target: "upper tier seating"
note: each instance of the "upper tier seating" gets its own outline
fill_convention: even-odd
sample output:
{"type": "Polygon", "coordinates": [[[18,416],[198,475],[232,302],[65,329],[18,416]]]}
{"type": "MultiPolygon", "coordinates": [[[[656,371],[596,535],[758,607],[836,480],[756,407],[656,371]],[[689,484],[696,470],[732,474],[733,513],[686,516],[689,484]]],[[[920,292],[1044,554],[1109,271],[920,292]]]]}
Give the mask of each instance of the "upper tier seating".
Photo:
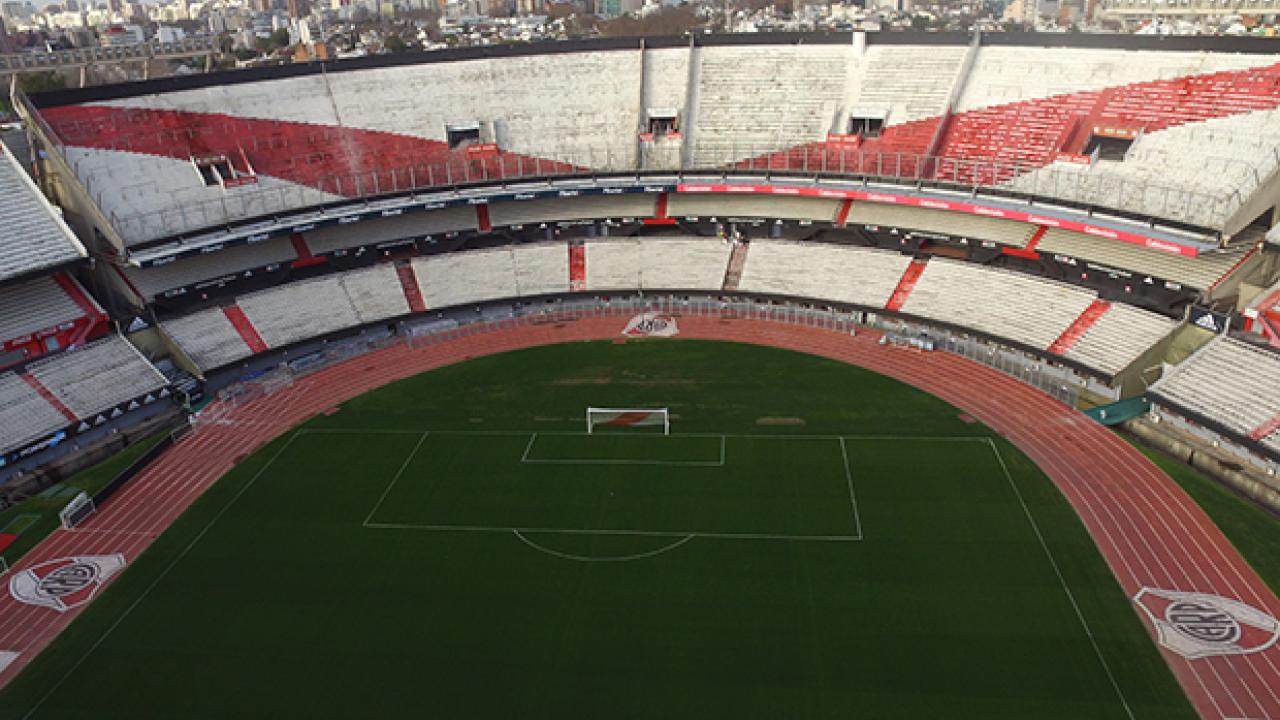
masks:
{"type": "Polygon", "coordinates": [[[987,240],[1018,247],[1026,246],[1037,227],[1027,223],[947,211],[893,205],[881,203],[853,202],[846,223],[850,224],[875,225],[923,231],[976,240],[987,240]]]}
{"type": "Polygon", "coordinates": [[[230,247],[217,252],[180,259],[160,266],[144,268],[126,266],[124,272],[146,302],[165,291],[278,263],[288,262],[298,258],[289,238],[280,237],[262,243],[230,247]]]}
{"type": "Polygon", "coordinates": [[[205,370],[221,367],[249,356],[253,353],[219,306],[162,322],[161,326],[198,367],[205,370]]]}
{"type": "Polygon", "coordinates": [[[883,307],[888,301],[911,260],[909,256],[882,250],[817,243],[758,240],[750,243],[750,248],[739,286],[741,291],[789,296],[820,298],[837,302],[874,308],[883,307]]]}
{"type": "Polygon", "coordinates": [[[1253,246],[1248,237],[1244,237],[1223,250],[1201,252],[1197,257],[1188,257],[1172,253],[1076,232],[1051,228],[1043,236],[1035,248],[1040,252],[1074,257],[1129,271],[1141,276],[1151,276],[1199,290],[1207,289],[1236,265],[1253,246]]]}
{"type": "Polygon", "coordinates": [[[494,227],[502,227],[565,220],[615,218],[646,218],[655,215],[655,196],[646,194],[625,194],[530,200],[494,203],[489,206],[490,223],[494,227]]]}
{"type": "Polygon", "coordinates": [[[889,110],[888,125],[895,125],[938,115],[945,112],[948,99],[967,50],[966,46],[922,46],[872,45],[867,52],[860,92],[853,104],[855,109],[881,107],[889,110]]]}
{"type": "Polygon", "coordinates": [[[703,49],[699,78],[697,115],[693,129],[695,142],[694,161],[699,166],[710,167],[788,147],[804,141],[822,139],[830,129],[843,102],[851,48],[842,46],[794,45],[788,46],[717,47],[703,49]]]}
{"type": "Polygon", "coordinates": [[[0,373],[0,454],[55,432],[69,423],[66,418],[17,373],[0,373]]]}
{"type": "Polygon", "coordinates": [[[1093,293],[1084,289],[1008,271],[988,268],[936,257],[929,262],[901,311],[906,313],[972,329],[992,336],[1006,338],[1034,348],[1046,349],[1070,326],[1093,301],[1093,293]]]}
{"type": "Polygon", "coordinates": [[[759,217],[834,222],[841,204],[839,200],[815,198],[800,198],[773,196],[765,198],[757,198],[745,195],[710,195],[689,193],[671,195],[668,202],[667,215],[677,218],[692,217],[704,218],[759,217]]]}
{"type": "Polygon", "coordinates": [[[375,246],[381,243],[466,230],[478,229],[475,207],[464,206],[440,209],[426,213],[417,213],[362,221],[356,231],[349,225],[337,225],[324,227],[303,233],[307,244],[313,254],[322,254],[359,246],[375,246]]]}
{"type": "Polygon", "coordinates": [[[73,351],[66,352],[33,362],[27,369],[63,404],[79,418],[89,418],[96,414],[163,388],[168,383],[163,375],[142,356],[136,348],[120,335],[112,335],[73,351]]]}
{"type": "Polygon", "coordinates": [[[42,277],[11,285],[0,286],[0,343],[76,320],[84,315],[84,310],[50,277],[42,277]]]}
{"type": "Polygon", "coordinates": [[[1227,337],[1217,337],[1164,375],[1152,388],[1154,394],[1221,423],[1230,430],[1244,437],[1280,413],[1280,354],[1227,337]]]}
{"type": "Polygon", "coordinates": [[[658,238],[630,239],[619,238],[586,243],[586,290],[682,289],[699,290],[718,290],[722,286],[732,246],[720,240],[703,238],[681,239],[658,238]]]}
{"type": "Polygon", "coordinates": [[[1176,327],[1176,322],[1162,316],[1118,303],[1113,303],[1108,310],[1089,327],[1081,338],[1065,352],[1066,357],[1113,376],[1128,367],[1144,353],[1153,347],[1176,327]]]}

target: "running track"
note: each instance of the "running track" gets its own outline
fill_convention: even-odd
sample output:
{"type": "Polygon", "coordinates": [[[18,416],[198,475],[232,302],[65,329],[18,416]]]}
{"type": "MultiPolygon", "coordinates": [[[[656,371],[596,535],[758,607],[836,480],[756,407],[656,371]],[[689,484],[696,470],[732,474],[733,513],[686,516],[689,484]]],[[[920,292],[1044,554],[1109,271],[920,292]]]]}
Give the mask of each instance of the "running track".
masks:
{"type": "MultiPolygon", "coordinates": [[[[828,330],[761,320],[680,317],[680,336],[752,343],[792,349],[861,366],[916,386],[967,412],[1013,442],[1049,475],[1077,511],[1129,597],[1144,587],[1205,592],[1234,598],[1280,618],[1280,603],[1216,527],[1206,514],[1151,462],[1111,432],[1038,391],[983,365],[943,352],[921,354],[877,344],[874,332],[852,337],[828,330]]],[[[13,568],[17,571],[48,559],[77,555],[121,553],[131,562],[197,497],[236,462],[290,428],[339,403],[394,380],[478,356],[526,347],[577,340],[618,338],[626,317],[592,317],[556,323],[520,324],[512,322],[417,349],[399,345],[325,368],[274,394],[233,408],[211,408],[223,415],[176,444],[79,529],[53,533],[13,568]]],[[[1161,649],[1202,718],[1280,718],[1280,645],[1259,653],[1189,660],[1161,649]]],[[[0,595],[0,650],[19,651],[19,658],[0,675],[1,687],[72,620],[77,611],[64,613],[16,602],[7,592],[0,595]]]]}

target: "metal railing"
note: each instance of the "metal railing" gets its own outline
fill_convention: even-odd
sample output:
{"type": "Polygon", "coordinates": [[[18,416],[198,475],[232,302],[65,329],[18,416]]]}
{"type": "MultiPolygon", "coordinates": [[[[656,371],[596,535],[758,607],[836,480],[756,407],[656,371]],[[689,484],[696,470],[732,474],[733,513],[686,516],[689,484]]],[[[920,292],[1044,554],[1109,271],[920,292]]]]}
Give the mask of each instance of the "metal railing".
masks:
{"type": "Polygon", "coordinates": [[[128,45],[77,48],[50,52],[0,54],[0,73],[45,70],[104,62],[138,61],[152,58],[177,57],[207,54],[220,51],[217,38],[212,36],[196,36],[170,43],[150,42],[128,45]]]}

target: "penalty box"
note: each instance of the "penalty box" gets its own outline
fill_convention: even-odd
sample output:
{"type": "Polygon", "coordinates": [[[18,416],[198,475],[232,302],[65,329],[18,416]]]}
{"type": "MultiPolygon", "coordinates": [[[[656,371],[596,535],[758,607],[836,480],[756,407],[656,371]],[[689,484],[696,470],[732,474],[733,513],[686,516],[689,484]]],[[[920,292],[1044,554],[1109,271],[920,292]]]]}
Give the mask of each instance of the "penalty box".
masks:
{"type": "Polygon", "coordinates": [[[441,431],[425,433],[364,519],[365,527],[434,530],[518,531],[580,534],[735,537],[811,540],[860,540],[862,535],[853,475],[844,439],[837,437],[736,435],[672,435],[441,431]]]}

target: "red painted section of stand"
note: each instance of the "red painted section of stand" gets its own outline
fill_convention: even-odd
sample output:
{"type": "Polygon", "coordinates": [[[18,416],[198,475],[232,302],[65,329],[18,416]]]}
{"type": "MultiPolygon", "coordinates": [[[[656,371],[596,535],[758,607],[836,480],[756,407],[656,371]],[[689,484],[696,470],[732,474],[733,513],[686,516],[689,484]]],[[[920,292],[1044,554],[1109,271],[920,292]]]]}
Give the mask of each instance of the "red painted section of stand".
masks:
{"type": "Polygon", "coordinates": [[[488,207],[486,204],[475,205],[478,228],[481,232],[488,232],[492,230],[492,225],[490,219],[488,207]]]}
{"type": "Polygon", "coordinates": [[[230,305],[223,308],[224,313],[244,341],[255,354],[267,351],[269,347],[259,334],[256,329],[238,305],[230,305]]]}
{"type": "Polygon", "coordinates": [[[899,311],[905,303],[924,270],[927,264],[927,260],[913,260],[906,268],[899,282],[885,307],[886,310],[899,311]]]}
{"type": "Polygon", "coordinates": [[[33,375],[28,373],[21,374],[22,379],[38,393],[45,401],[57,410],[70,422],[76,422],[80,419],[64,404],[37,378],[33,375]]]}
{"type": "Polygon", "coordinates": [[[298,258],[290,264],[292,268],[302,268],[326,263],[328,258],[324,256],[317,256],[313,255],[302,234],[294,232],[290,236],[290,241],[298,258]]]}
{"type": "Polygon", "coordinates": [[[405,296],[412,311],[416,313],[426,311],[427,307],[418,284],[415,271],[411,263],[397,264],[396,271],[405,296]]]}
{"type": "Polygon", "coordinates": [[[585,275],[586,267],[585,246],[580,244],[571,244],[568,246],[569,260],[570,286],[571,291],[582,291],[586,289],[586,282],[585,275]]]}
{"type": "Polygon", "coordinates": [[[1108,302],[1099,299],[1095,299],[1065,331],[1049,346],[1048,351],[1055,354],[1062,355],[1079,341],[1091,326],[1109,310],[1111,306],[1108,302]]]}

